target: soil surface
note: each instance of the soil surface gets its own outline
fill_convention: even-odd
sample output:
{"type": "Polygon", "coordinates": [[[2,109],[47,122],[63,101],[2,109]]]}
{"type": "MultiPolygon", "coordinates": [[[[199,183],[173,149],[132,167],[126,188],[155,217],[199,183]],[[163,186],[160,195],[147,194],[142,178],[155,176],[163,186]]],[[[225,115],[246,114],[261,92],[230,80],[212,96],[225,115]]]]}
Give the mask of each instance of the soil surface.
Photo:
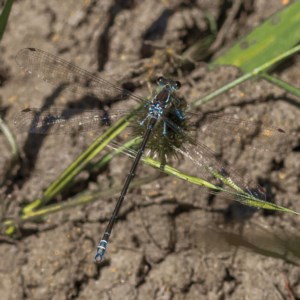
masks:
{"type": "MultiPolygon", "coordinates": [[[[75,183],[54,199],[53,203],[59,203],[82,192],[108,191],[112,187],[114,193],[104,195],[91,203],[58,212],[36,222],[20,223],[16,240],[3,235],[0,246],[0,299],[165,299],[300,299],[300,216],[254,209],[217,197],[213,197],[195,185],[161,173],[144,164],[139,167],[136,177],[148,182],[132,189],[126,198],[109,244],[104,262],[97,266],[93,261],[95,248],[101,237],[114,206],[118,193],[132,162],[126,155],[114,158],[108,166],[94,172],[83,171],[76,179],[75,183]]],[[[218,54],[282,7],[282,1],[244,1],[232,20],[228,20],[234,9],[230,1],[185,0],[163,1],[112,0],[50,1],[18,0],[13,6],[8,27],[0,46],[0,99],[3,118],[16,137],[23,159],[12,165],[10,148],[4,136],[0,135],[1,205],[1,219],[16,218],[25,205],[41,196],[46,189],[97,137],[97,133],[38,136],[18,132],[13,123],[14,115],[27,106],[46,109],[53,106],[97,109],[100,105],[97,99],[68,95],[61,86],[50,86],[35,78],[23,74],[16,64],[14,57],[21,48],[36,47],[70,61],[94,74],[100,71],[102,77],[120,83],[140,95],[148,95],[156,77],[162,75],[174,78],[182,83],[179,93],[189,103],[239,76],[240,72],[233,68],[221,67],[209,71],[205,64],[218,54]],[[223,29],[211,51],[192,66],[180,67],[179,56],[210,32],[208,18],[217,20],[218,27],[223,29]]],[[[206,114],[227,112],[258,123],[263,122],[285,129],[290,138],[271,146],[268,152],[254,135],[245,141],[253,147],[245,147],[237,143],[221,143],[220,135],[204,141],[216,151],[216,156],[267,189],[275,203],[300,212],[300,120],[299,99],[262,80],[254,80],[245,83],[196,110],[206,114]]],[[[300,86],[300,56],[296,56],[275,71],[279,77],[296,86],[300,86]]],[[[197,169],[192,161],[185,159],[176,164],[197,176],[197,169]]],[[[128,103],[104,101],[100,108],[111,109],[129,107],[128,103]]],[[[231,132],[223,131],[228,137],[231,132]]]]}

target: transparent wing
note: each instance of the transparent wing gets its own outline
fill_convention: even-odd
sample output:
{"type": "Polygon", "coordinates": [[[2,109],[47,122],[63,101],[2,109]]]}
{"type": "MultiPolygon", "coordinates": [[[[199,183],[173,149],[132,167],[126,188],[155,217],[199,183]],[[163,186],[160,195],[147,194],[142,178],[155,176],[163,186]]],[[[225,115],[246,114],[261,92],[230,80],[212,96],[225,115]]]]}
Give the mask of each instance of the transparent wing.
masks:
{"type": "Polygon", "coordinates": [[[139,102],[144,101],[142,97],[137,96],[126,90],[116,86],[107,81],[88,72],[76,66],[75,65],[60,58],[35,48],[23,48],[16,56],[16,61],[19,67],[23,69],[28,73],[37,77],[48,83],[55,85],[64,84],[65,86],[65,90],[74,93],[82,95],[90,95],[99,98],[100,100],[115,99],[125,99],[130,98],[139,102]]]}
{"type": "MultiPolygon", "coordinates": [[[[218,187],[218,189],[208,189],[206,185],[202,187],[211,194],[216,194],[222,198],[243,202],[244,204],[255,205],[251,199],[255,198],[267,204],[270,200],[265,190],[247,175],[242,175],[232,167],[227,165],[221,160],[216,158],[217,154],[202,142],[204,135],[217,134],[215,136],[230,135],[234,142],[239,142],[247,135],[252,135],[260,141],[257,145],[260,145],[259,149],[264,150],[268,149],[272,151],[277,151],[273,147],[274,143],[288,140],[289,136],[282,128],[270,127],[261,124],[259,125],[252,122],[234,118],[228,115],[215,114],[204,120],[203,125],[197,132],[199,134],[197,140],[190,134],[186,133],[184,130],[169,119],[165,118],[162,120],[167,123],[167,127],[175,131],[180,131],[185,137],[183,147],[173,147],[177,153],[193,162],[197,169],[196,176],[218,187]]],[[[132,149],[126,149],[122,152],[131,157],[135,157],[136,151],[132,149]]],[[[202,115],[190,114],[198,118],[202,115]]]]}
{"type": "MultiPolygon", "coordinates": [[[[248,205],[247,197],[254,197],[263,201],[269,201],[266,193],[264,189],[247,176],[241,176],[238,172],[221,161],[216,159],[216,154],[208,147],[201,143],[197,142],[196,144],[187,143],[184,147],[184,149],[175,148],[176,151],[185,157],[191,160],[197,168],[197,176],[214,185],[221,188],[219,191],[227,193],[225,198],[243,202],[248,205]],[[246,197],[243,199],[238,196],[245,193],[246,197]]],[[[218,193],[217,189],[214,193],[218,193]]]]}
{"type": "MultiPolygon", "coordinates": [[[[247,198],[254,198],[267,202],[269,200],[266,193],[263,188],[251,180],[247,177],[243,177],[231,168],[227,167],[219,160],[215,159],[215,153],[204,145],[200,144],[195,147],[194,143],[193,145],[184,146],[184,150],[174,147],[178,153],[192,161],[196,167],[197,177],[220,188],[216,189],[208,188],[208,186],[202,185],[197,186],[206,193],[212,194],[224,199],[238,201],[250,205],[250,201],[247,202],[247,198]],[[219,174],[223,176],[223,180],[218,178],[213,174],[219,174]],[[240,197],[243,192],[245,197],[240,197]],[[239,191],[236,189],[233,187],[239,187],[239,191]]],[[[136,158],[137,151],[129,147],[122,145],[119,142],[111,141],[108,146],[121,152],[132,159],[136,158]]],[[[154,164],[150,163],[150,165],[167,174],[174,174],[174,168],[170,171],[160,164],[154,164]]],[[[149,165],[148,155],[144,154],[142,157],[141,161],[149,165]]],[[[186,174],[193,177],[190,173],[190,169],[187,173],[183,169],[182,171],[186,174]]],[[[181,178],[185,177],[179,171],[179,177],[181,178]]],[[[188,176],[185,180],[189,181],[188,176]]]]}
{"type": "Polygon", "coordinates": [[[204,136],[209,136],[213,141],[226,146],[236,143],[242,144],[248,147],[262,151],[273,151],[280,152],[286,143],[291,137],[282,128],[269,126],[262,123],[245,120],[239,118],[234,115],[224,114],[211,114],[207,116],[203,114],[190,113],[186,113],[186,116],[189,120],[192,126],[197,126],[197,131],[204,136]]]}
{"type": "MultiPolygon", "coordinates": [[[[179,130],[187,137],[184,145],[180,148],[174,147],[177,153],[191,160],[197,168],[197,176],[221,188],[220,191],[227,193],[225,198],[240,201],[246,204],[251,204],[246,200],[254,197],[263,201],[269,201],[266,193],[262,187],[255,183],[252,179],[247,176],[242,176],[233,168],[228,166],[220,160],[216,159],[216,153],[210,149],[210,148],[203,144],[201,137],[196,140],[193,137],[186,133],[169,119],[166,119],[168,126],[174,130],[179,130]],[[246,197],[242,199],[237,195],[244,193],[246,197]]],[[[285,132],[279,129],[276,133],[280,139],[280,135],[285,136],[285,132]]],[[[251,122],[245,122],[245,124],[250,125],[251,122]]],[[[244,124],[241,120],[239,124],[244,124]]]]}
{"type": "MultiPolygon", "coordinates": [[[[216,195],[221,198],[242,202],[251,206],[256,206],[270,208],[271,207],[271,202],[265,190],[247,175],[241,175],[238,171],[222,162],[222,160],[216,158],[217,154],[203,143],[203,136],[201,135],[196,139],[190,134],[185,133],[182,128],[179,127],[169,119],[165,118],[164,120],[167,124],[168,128],[177,131],[179,131],[186,136],[184,144],[180,148],[173,146],[176,152],[182,156],[192,161],[195,166],[196,177],[200,178],[213,185],[217,188],[204,184],[198,187],[208,193],[216,195]]],[[[120,151],[133,159],[136,155],[136,150],[124,146],[120,151]]],[[[254,126],[251,122],[239,120],[239,123],[231,123],[229,119],[227,119],[228,123],[235,126],[242,123],[240,132],[236,126],[236,131],[242,134],[243,130],[243,125],[254,126]]],[[[281,129],[277,131],[273,128],[274,132],[279,140],[285,139],[287,134],[281,129]]],[[[160,165],[149,163],[153,166],[166,173],[169,171],[160,165]]],[[[109,144],[115,149],[120,149],[120,144],[113,142],[109,144]]],[[[145,160],[147,153],[142,158],[147,164],[150,160],[145,160]]],[[[182,170],[185,174],[192,176],[191,172],[186,172],[182,170]]],[[[264,130],[271,127],[263,127],[264,130]]],[[[220,119],[213,118],[212,121],[220,119]]],[[[182,176],[183,172],[179,177],[184,178],[182,176]]],[[[172,170],[170,174],[174,174],[172,170]]],[[[185,177],[188,181],[189,177],[185,177]]],[[[273,137],[275,140],[275,135],[273,137]]]]}
{"type": "Polygon", "coordinates": [[[45,110],[43,110],[36,108],[26,108],[16,115],[14,119],[14,124],[19,132],[27,132],[35,134],[60,134],[74,132],[99,131],[100,134],[104,127],[109,126],[118,119],[123,116],[127,115],[131,112],[127,110],[114,110],[110,112],[95,110],[73,109],[68,109],[56,107],[45,110]]]}

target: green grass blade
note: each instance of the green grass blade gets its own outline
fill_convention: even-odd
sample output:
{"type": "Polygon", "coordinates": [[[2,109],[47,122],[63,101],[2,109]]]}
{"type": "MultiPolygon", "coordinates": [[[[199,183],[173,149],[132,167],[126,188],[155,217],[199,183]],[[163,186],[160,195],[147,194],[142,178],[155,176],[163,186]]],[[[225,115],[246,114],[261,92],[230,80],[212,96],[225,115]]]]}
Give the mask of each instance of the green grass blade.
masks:
{"type": "Polygon", "coordinates": [[[126,117],[120,119],[104,133],[91,144],[86,151],[85,151],[63,172],[48,188],[45,192],[42,198],[34,201],[28,205],[23,209],[23,214],[29,214],[35,209],[40,206],[45,204],[65,188],[80,171],[85,168],[90,161],[112,140],[122,132],[128,125],[130,120],[140,108],[138,108],[126,117]]]}
{"type": "Polygon", "coordinates": [[[0,129],[4,135],[8,142],[11,148],[12,155],[12,159],[14,160],[18,160],[19,156],[19,150],[14,136],[9,128],[0,116],[0,129]]]}
{"type": "Polygon", "coordinates": [[[250,72],[276,57],[285,52],[300,42],[300,1],[296,1],[291,4],[272,16],[261,25],[255,29],[248,35],[242,39],[226,52],[216,59],[213,63],[215,64],[222,65],[226,64],[233,65],[240,68],[245,72],[250,72]]]}
{"type": "MultiPolygon", "coordinates": [[[[141,160],[144,163],[156,169],[158,169],[168,175],[174,176],[180,179],[199,186],[204,187],[211,190],[212,192],[217,193],[222,192],[224,196],[227,195],[232,199],[246,205],[254,207],[291,213],[295,214],[300,215],[300,213],[296,212],[292,210],[261,199],[257,198],[251,194],[246,192],[232,181],[218,173],[214,172],[210,174],[219,179],[229,188],[217,186],[201,178],[184,173],[177,169],[167,164],[162,167],[161,162],[157,161],[152,158],[147,156],[143,156],[141,160]]],[[[125,147],[122,145],[122,152],[131,158],[135,158],[135,151],[130,149],[126,149],[126,151],[123,151],[125,147]]]]}
{"type": "MultiPolygon", "coordinates": [[[[46,201],[43,202],[43,199],[38,199],[32,202],[23,209],[20,217],[16,219],[9,219],[0,224],[0,227],[5,228],[1,231],[4,231],[6,235],[13,235],[15,232],[16,226],[24,222],[33,220],[41,217],[45,217],[52,213],[53,213],[80,205],[84,205],[90,203],[94,201],[100,197],[107,197],[113,195],[114,191],[120,189],[119,187],[115,187],[114,189],[110,189],[103,191],[92,193],[82,193],[77,196],[65,201],[61,203],[50,205],[43,206],[42,208],[38,209],[42,204],[45,205],[46,201]]],[[[140,139],[136,138],[127,142],[122,146],[115,150],[105,155],[95,164],[91,164],[89,170],[94,171],[105,166],[117,155],[136,144],[140,139]]],[[[132,185],[131,188],[143,183],[146,182],[144,178],[143,180],[135,180],[132,185]]],[[[149,179],[146,180],[149,182],[149,179]]]]}
{"type": "Polygon", "coordinates": [[[95,172],[95,171],[100,169],[107,165],[113,158],[114,157],[119,154],[124,152],[127,149],[135,145],[137,145],[138,142],[140,142],[140,138],[138,137],[131,140],[130,140],[120,147],[109,153],[105,155],[98,161],[94,164],[91,164],[88,169],[90,171],[95,172]]]}
{"type": "MultiPolygon", "coordinates": [[[[245,81],[255,77],[261,74],[265,74],[264,72],[272,66],[283,60],[296,53],[300,51],[300,45],[299,45],[273,58],[261,65],[252,70],[252,71],[245,74],[233,81],[225,85],[206,95],[200,99],[194,101],[191,105],[193,107],[198,106],[210,101],[221,94],[240,84],[245,81]]],[[[294,91],[293,90],[294,94],[296,93],[295,89],[294,91]]]]}
{"type": "Polygon", "coordinates": [[[5,4],[2,12],[0,16],[0,42],[4,34],[7,24],[10,12],[13,4],[13,0],[7,0],[5,4]]]}
{"type": "Polygon", "coordinates": [[[6,124],[0,116],[0,131],[2,132],[6,139],[10,147],[11,151],[11,158],[6,167],[5,175],[3,177],[0,182],[0,187],[2,187],[5,183],[8,177],[10,176],[13,169],[14,164],[19,160],[20,156],[18,145],[17,145],[15,137],[8,126],[6,124]]]}
{"type": "MultiPolygon", "coordinates": [[[[200,178],[186,174],[173,167],[169,165],[165,165],[162,171],[167,174],[197,185],[205,187],[214,191],[215,192],[222,192],[226,193],[231,196],[234,196],[235,200],[249,206],[251,206],[265,209],[291,213],[295,214],[300,215],[300,213],[294,211],[276,204],[259,199],[243,191],[238,186],[235,191],[233,190],[231,191],[218,186],[216,186],[200,178]]],[[[142,161],[148,165],[161,170],[161,163],[149,157],[143,157],[142,161]]],[[[226,179],[222,180],[225,184],[226,179]]],[[[233,188],[232,184],[228,185],[233,188]]]]}
{"type": "MultiPolygon", "coordinates": [[[[91,193],[82,193],[75,196],[62,202],[49,205],[45,206],[41,208],[30,212],[24,213],[19,217],[15,219],[10,219],[6,220],[0,224],[1,232],[5,232],[5,234],[10,236],[14,234],[17,226],[21,224],[29,221],[33,221],[42,218],[47,217],[51,214],[78,206],[85,205],[92,203],[102,198],[108,198],[116,194],[123,186],[117,186],[112,188],[111,188],[100,191],[96,191],[91,193]]],[[[131,185],[131,189],[153,181],[157,176],[153,177],[149,177],[141,179],[134,180],[131,185]]]]}
{"type": "Polygon", "coordinates": [[[270,75],[266,73],[263,73],[263,74],[259,76],[274,84],[283,89],[291,94],[292,94],[300,98],[300,89],[297,88],[286,82],[282,80],[277,77],[270,75]]]}

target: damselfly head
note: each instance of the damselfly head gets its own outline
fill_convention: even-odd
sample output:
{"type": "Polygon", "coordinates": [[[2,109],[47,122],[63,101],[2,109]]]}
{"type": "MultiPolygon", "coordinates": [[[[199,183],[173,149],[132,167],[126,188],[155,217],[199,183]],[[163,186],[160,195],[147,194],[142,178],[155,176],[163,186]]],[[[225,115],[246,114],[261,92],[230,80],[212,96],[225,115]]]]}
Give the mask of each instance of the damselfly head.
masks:
{"type": "Polygon", "coordinates": [[[188,120],[185,118],[186,102],[184,99],[179,98],[175,95],[176,90],[180,88],[180,84],[178,81],[167,79],[163,77],[159,77],[157,80],[158,87],[155,93],[153,93],[153,100],[149,100],[149,104],[143,106],[145,109],[135,116],[136,121],[132,122],[131,124],[134,136],[143,136],[148,128],[147,126],[148,122],[152,118],[157,118],[157,122],[152,130],[151,135],[146,146],[150,151],[150,156],[155,157],[164,164],[172,157],[176,158],[179,156],[175,148],[182,148],[188,139],[186,133],[190,131],[188,120]],[[167,98],[167,105],[160,99],[158,101],[158,96],[167,98]]]}
{"type": "Polygon", "coordinates": [[[182,84],[178,81],[176,81],[162,77],[158,77],[156,81],[157,85],[161,86],[159,87],[164,87],[172,91],[174,91],[180,89],[181,85],[182,84]]]}

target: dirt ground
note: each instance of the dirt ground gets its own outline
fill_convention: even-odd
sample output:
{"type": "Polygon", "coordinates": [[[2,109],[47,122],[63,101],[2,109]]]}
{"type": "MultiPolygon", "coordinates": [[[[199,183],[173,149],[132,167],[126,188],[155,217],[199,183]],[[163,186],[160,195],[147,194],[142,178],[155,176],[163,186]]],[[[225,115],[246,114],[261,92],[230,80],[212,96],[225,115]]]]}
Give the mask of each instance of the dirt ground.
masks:
{"type": "MultiPolygon", "coordinates": [[[[295,215],[256,210],[221,199],[211,197],[196,186],[169,176],[165,176],[134,189],[128,194],[110,241],[104,262],[96,266],[93,261],[95,248],[101,237],[113,208],[117,196],[103,197],[92,203],[56,213],[39,223],[28,222],[21,226],[19,239],[14,240],[3,236],[0,246],[0,299],[175,299],[300,299],[300,218],[295,215]]],[[[36,79],[24,76],[13,59],[22,47],[36,47],[71,61],[92,73],[101,72],[103,77],[119,82],[125,82],[130,89],[141,95],[149,94],[149,84],[157,76],[165,74],[182,82],[181,95],[191,102],[238,76],[239,72],[232,68],[222,67],[209,71],[202,62],[184,70],[178,67],[175,53],[179,55],[209,31],[208,16],[215,18],[221,28],[231,8],[231,1],[149,0],[145,1],[129,0],[36,1],[32,0],[18,0],[13,6],[7,31],[0,45],[0,104],[4,120],[16,135],[22,154],[22,161],[15,166],[1,188],[1,218],[16,217],[24,205],[40,196],[65,168],[96,138],[95,134],[37,136],[16,132],[13,123],[14,115],[25,107],[66,107],[98,108],[99,104],[94,100],[65,95],[60,87],[49,86],[36,79]]],[[[255,121],[261,120],[285,129],[291,138],[282,145],[285,151],[260,151],[256,149],[244,150],[240,145],[216,146],[217,156],[268,189],[275,203],[300,212],[299,196],[300,192],[300,100],[260,79],[245,83],[200,108],[203,113],[224,112],[235,113],[255,121]]],[[[229,25],[219,47],[203,59],[206,63],[223,48],[227,47],[282,7],[282,0],[269,1],[253,0],[246,2],[229,25]]],[[[54,200],[61,201],[84,191],[104,190],[121,184],[132,162],[125,155],[114,159],[107,168],[92,176],[86,171],[79,175],[75,184],[54,200]]],[[[300,86],[300,61],[298,55],[275,70],[278,76],[296,86],[300,86]]],[[[5,138],[1,135],[0,150],[1,182],[9,167],[11,152],[5,138]]],[[[144,178],[160,173],[145,165],[140,165],[137,177],[144,178]]],[[[194,170],[193,161],[182,160],[179,165],[185,170],[194,170]]],[[[123,102],[114,105],[106,104],[106,109],[124,106],[123,102]]]]}

